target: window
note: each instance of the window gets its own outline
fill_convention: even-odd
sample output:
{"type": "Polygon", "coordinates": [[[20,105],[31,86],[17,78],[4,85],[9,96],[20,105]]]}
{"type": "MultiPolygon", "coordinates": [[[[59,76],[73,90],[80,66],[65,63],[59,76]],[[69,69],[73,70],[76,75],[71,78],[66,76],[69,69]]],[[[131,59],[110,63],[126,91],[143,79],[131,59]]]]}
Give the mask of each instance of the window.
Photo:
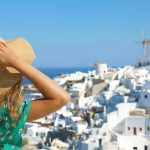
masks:
{"type": "Polygon", "coordinates": [[[128,130],[130,130],[130,127],[128,127],[128,130]]]}
{"type": "Polygon", "coordinates": [[[134,99],[136,100],[134,101],[139,102],[139,99],[137,98],[134,99]]]}
{"type": "Polygon", "coordinates": [[[146,100],[148,96],[147,95],[143,96],[145,97],[146,100]]]}
{"type": "Polygon", "coordinates": [[[147,128],[148,132],[150,129],[149,125],[147,128]]]}
{"type": "Polygon", "coordinates": [[[78,99],[76,102],[77,106],[78,104],[78,99]]]}
{"type": "Polygon", "coordinates": [[[142,131],[142,128],[140,128],[140,131],[142,131]]]}
{"type": "Polygon", "coordinates": [[[133,150],[138,150],[137,147],[133,147],[133,150]]]}
{"type": "Polygon", "coordinates": [[[38,136],[38,132],[36,132],[36,136],[38,136]]]}

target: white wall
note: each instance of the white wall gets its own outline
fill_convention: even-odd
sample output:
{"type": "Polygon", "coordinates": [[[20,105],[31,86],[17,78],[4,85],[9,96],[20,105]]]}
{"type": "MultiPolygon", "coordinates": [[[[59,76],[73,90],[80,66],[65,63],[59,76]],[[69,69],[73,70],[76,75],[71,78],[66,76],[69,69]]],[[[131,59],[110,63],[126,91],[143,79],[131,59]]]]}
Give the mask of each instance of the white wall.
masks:
{"type": "Polygon", "coordinates": [[[133,147],[137,147],[137,150],[144,150],[144,146],[148,146],[148,150],[150,150],[150,144],[149,140],[144,137],[140,136],[119,136],[118,139],[118,144],[119,150],[133,150],[133,147]]]}
{"type": "Polygon", "coordinates": [[[145,81],[147,82],[143,85],[143,89],[146,90],[150,90],[150,81],[145,81]]]}
{"type": "Polygon", "coordinates": [[[135,83],[134,79],[125,79],[121,80],[121,81],[125,86],[126,87],[130,89],[131,90],[135,90],[136,88],[136,81],[135,83]]]}
{"type": "Polygon", "coordinates": [[[104,74],[107,73],[108,69],[107,68],[107,64],[103,63],[99,63],[97,64],[96,65],[96,73],[99,74],[103,79],[104,74]]]}
{"type": "Polygon", "coordinates": [[[125,119],[125,133],[128,135],[145,135],[145,117],[135,116],[131,116],[133,117],[129,117],[125,119]],[[135,132],[137,133],[134,133],[134,131],[135,129],[136,131],[135,132]],[[141,131],[140,129],[141,127],[141,131]],[[129,128],[131,129],[128,129],[129,128]]]}
{"type": "Polygon", "coordinates": [[[150,107],[150,93],[147,91],[143,91],[141,94],[140,92],[140,96],[138,104],[140,107],[146,107],[144,108],[150,107]]]}
{"type": "Polygon", "coordinates": [[[124,118],[129,116],[129,113],[130,111],[135,109],[137,105],[136,103],[121,103],[116,106],[118,109],[118,113],[117,111],[118,115],[119,122],[123,120],[124,118]]]}
{"type": "Polygon", "coordinates": [[[119,85],[120,81],[121,80],[112,80],[114,81],[110,81],[109,84],[109,90],[115,90],[118,85],[119,85]]]}
{"type": "Polygon", "coordinates": [[[107,114],[108,130],[109,130],[113,129],[118,123],[118,118],[117,113],[115,110],[114,112],[107,114]]]}

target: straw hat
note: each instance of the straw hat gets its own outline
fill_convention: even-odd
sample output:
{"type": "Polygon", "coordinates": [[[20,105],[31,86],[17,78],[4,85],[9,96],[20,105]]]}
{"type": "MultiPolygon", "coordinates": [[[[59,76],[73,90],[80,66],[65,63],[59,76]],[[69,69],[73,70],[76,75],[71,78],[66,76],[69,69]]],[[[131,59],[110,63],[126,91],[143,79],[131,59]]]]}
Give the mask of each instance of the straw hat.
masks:
{"type": "MultiPolygon", "coordinates": [[[[26,62],[30,64],[32,64],[32,63],[35,58],[35,54],[29,42],[26,40],[22,38],[16,38],[9,40],[5,40],[1,38],[0,37],[0,41],[5,41],[12,50],[14,50],[14,51],[18,57],[19,57],[26,62]]],[[[12,67],[7,67],[5,68],[0,68],[0,88],[9,88],[11,87],[21,79],[22,75],[19,71],[12,67]]]]}

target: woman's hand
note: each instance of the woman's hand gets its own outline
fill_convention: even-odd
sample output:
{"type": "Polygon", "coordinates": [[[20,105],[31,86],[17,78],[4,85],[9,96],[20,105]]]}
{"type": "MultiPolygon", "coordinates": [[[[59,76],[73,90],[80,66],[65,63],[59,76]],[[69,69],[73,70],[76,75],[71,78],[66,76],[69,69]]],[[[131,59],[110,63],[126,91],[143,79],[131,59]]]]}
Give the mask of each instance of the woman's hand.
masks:
{"type": "Polygon", "coordinates": [[[7,67],[13,67],[15,64],[16,60],[20,60],[21,61],[20,59],[16,54],[13,49],[12,49],[8,46],[6,42],[2,41],[0,41],[0,66],[7,67]]]}

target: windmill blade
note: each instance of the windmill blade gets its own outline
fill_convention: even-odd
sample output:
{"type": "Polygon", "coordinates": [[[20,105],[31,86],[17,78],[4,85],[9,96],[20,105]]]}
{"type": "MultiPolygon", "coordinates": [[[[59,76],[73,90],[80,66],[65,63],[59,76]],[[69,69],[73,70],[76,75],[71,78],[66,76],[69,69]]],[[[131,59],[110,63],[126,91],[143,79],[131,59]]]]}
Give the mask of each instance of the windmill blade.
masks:
{"type": "Polygon", "coordinates": [[[145,34],[144,30],[141,31],[141,36],[143,42],[145,39],[145,34]]]}
{"type": "Polygon", "coordinates": [[[144,57],[144,63],[146,60],[147,50],[147,46],[146,42],[142,42],[144,43],[141,45],[143,45],[144,57]]]}
{"type": "Polygon", "coordinates": [[[143,44],[144,57],[144,61],[147,62],[150,60],[150,40],[145,40],[144,39],[143,44]]]}
{"type": "Polygon", "coordinates": [[[135,41],[132,43],[136,43],[141,44],[142,42],[143,41],[139,42],[141,41],[135,41]]]}
{"type": "Polygon", "coordinates": [[[146,59],[146,43],[147,45],[145,38],[145,34],[144,30],[141,31],[142,43],[144,54],[144,62],[146,59]]]}

